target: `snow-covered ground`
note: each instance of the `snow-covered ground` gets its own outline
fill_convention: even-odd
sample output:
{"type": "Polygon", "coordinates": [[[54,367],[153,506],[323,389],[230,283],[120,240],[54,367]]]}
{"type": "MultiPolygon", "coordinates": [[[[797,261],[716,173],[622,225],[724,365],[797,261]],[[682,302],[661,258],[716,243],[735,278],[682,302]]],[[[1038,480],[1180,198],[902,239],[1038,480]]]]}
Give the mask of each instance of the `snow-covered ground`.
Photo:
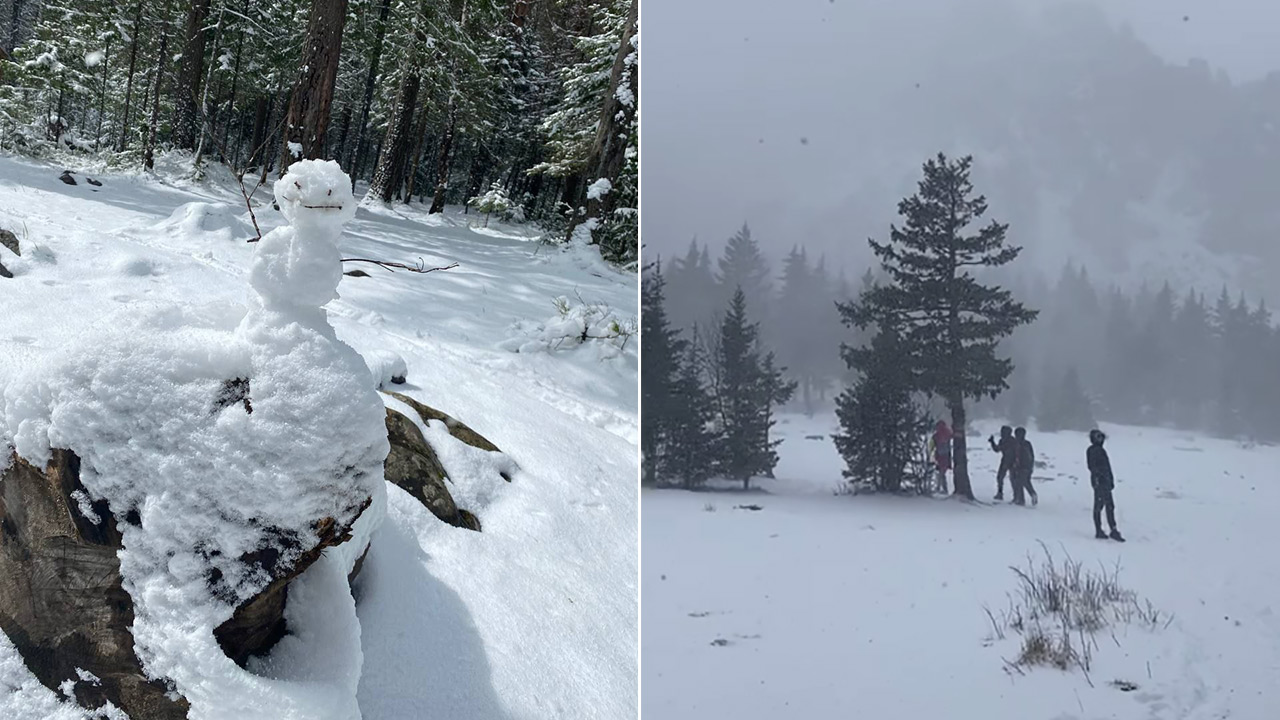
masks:
{"type": "MultiPolygon", "coordinates": [[[[1124,544],[1094,539],[1082,433],[1030,434],[1044,467],[1034,473],[1040,506],[977,505],[939,499],[835,495],[843,465],[828,436],[836,428],[834,417],[783,416],[777,480],[762,480],[764,493],[645,491],[642,495],[642,706],[645,718],[977,718],[999,720],[1274,718],[1280,702],[1280,570],[1273,558],[1280,534],[1275,518],[1280,502],[1280,447],[1251,447],[1165,430],[1107,426],[1109,450],[1118,481],[1115,494],[1124,544]],[[1119,582],[1173,619],[1155,631],[1123,623],[1098,635],[1089,673],[1041,668],[1006,673],[1005,662],[1019,656],[1018,635],[996,640],[984,606],[999,616],[1019,582],[1011,568],[1043,554],[1040,541],[1061,561],[1069,554],[1087,569],[1119,569],[1119,582]]],[[[984,444],[996,425],[980,423],[970,445],[975,494],[989,502],[994,494],[996,457],[984,444]]]]}
{"type": "MultiPolygon", "coordinates": [[[[637,341],[559,338],[579,327],[576,318],[613,318],[590,335],[628,328],[637,315],[637,276],[609,268],[590,249],[561,250],[538,246],[533,229],[490,221],[488,228],[469,227],[482,219],[453,212],[429,217],[418,206],[362,207],[339,241],[342,255],[458,268],[421,275],[352,263],[371,277],[345,277],[327,311],[339,337],[367,357],[377,375],[404,359],[409,383],[394,388],[452,415],[496,443],[520,468],[509,485],[458,499],[484,523],[481,534],[446,526],[400,489],[390,486],[388,520],[376,532],[357,587],[363,667],[357,696],[363,718],[633,718],[637,701],[637,341]]],[[[243,316],[254,231],[238,191],[214,168],[212,180],[200,184],[107,173],[88,173],[103,185],[65,185],[57,179],[62,168],[0,156],[0,227],[14,231],[24,247],[21,259],[0,248],[0,259],[17,277],[0,280],[0,388],[57,349],[140,316],[198,319],[211,326],[232,326],[243,316]]],[[[0,635],[0,717],[48,717],[58,701],[26,672],[0,635]]],[[[254,197],[263,233],[284,222],[271,207],[269,185],[254,197]]],[[[460,452],[441,451],[453,476],[476,472],[483,463],[460,452]]],[[[288,668],[274,667],[275,677],[291,677],[288,668]]]]}

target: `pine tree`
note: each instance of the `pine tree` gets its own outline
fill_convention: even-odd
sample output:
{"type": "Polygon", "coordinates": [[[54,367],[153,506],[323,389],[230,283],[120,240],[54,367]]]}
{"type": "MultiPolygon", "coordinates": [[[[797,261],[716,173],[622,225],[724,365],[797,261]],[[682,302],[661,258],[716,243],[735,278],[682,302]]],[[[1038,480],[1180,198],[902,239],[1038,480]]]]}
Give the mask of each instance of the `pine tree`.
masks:
{"type": "Polygon", "coordinates": [[[641,434],[644,484],[655,485],[662,479],[658,473],[665,465],[664,453],[676,422],[672,419],[679,414],[677,395],[681,379],[681,357],[685,351],[686,341],[679,337],[679,332],[670,327],[665,314],[664,280],[659,263],[655,263],[653,270],[642,282],[642,347],[641,410],[645,417],[641,434]]]}
{"type": "Polygon", "coordinates": [[[707,250],[694,239],[683,257],[672,260],[669,266],[668,279],[669,316],[673,325],[683,330],[708,323],[721,308],[717,303],[718,292],[707,250]]]}
{"type": "Polygon", "coordinates": [[[720,289],[720,307],[728,303],[738,289],[743,290],[753,316],[758,322],[765,323],[770,319],[766,308],[773,296],[769,267],[748,227],[745,223],[742,228],[730,238],[718,263],[717,281],[720,289]]]}
{"type": "Polygon", "coordinates": [[[715,348],[714,401],[720,433],[716,455],[718,472],[726,477],[742,481],[745,489],[749,489],[751,477],[770,474],[778,460],[776,448],[782,441],[769,438],[773,424],[772,407],[788,401],[796,385],[784,381],[780,370],[775,367],[772,353],[761,354],[758,339],[758,323],[748,322],[745,293],[738,287],[723,321],[715,348]]]}
{"type": "Polygon", "coordinates": [[[915,380],[911,371],[911,358],[907,356],[899,333],[890,325],[880,330],[866,348],[844,346],[841,353],[849,367],[857,372],[859,378],[837,398],[837,415],[843,432],[833,437],[836,447],[846,464],[843,476],[853,482],[868,481],[878,490],[898,492],[910,475],[909,470],[919,451],[919,438],[928,431],[928,421],[914,399],[915,380]]]}
{"type": "Polygon", "coordinates": [[[1242,410],[1246,389],[1243,382],[1247,369],[1246,365],[1248,308],[1242,296],[1233,306],[1225,286],[1215,307],[1214,324],[1218,355],[1218,389],[1214,412],[1214,429],[1220,437],[1237,437],[1246,430],[1242,410]]]}
{"type": "Polygon", "coordinates": [[[1090,401],[1081,384],[1079,376],[1075,368],[1071,367],[1062,374],[1048,377],[1057,378],[1047,389],[1046,393],[1041,399],[1041,406],[1036,415],[1037,428],[1044,432],[1055,432],[1066,430],[1085,432],[1093,428],[1095,424],[1090,401]]]}
{"type": "Polygon", "coordinates": [[[1109,418],[1117,422],[1130,423],[1137,422],[1140,414],[1140,398],[1137,387],[1131,380],[1140,372],[1137,366],[1135,346],[1137,336],[1131,301],[1117,289],[1113,289],[1108,304],[1107,318],[1102,349],[1103,360],[1102,385],[1103,405],[1109,418]]]}
{"type": "Polygon", "coordinates": [[[815,361],[821,354],[815,352],[815,334],[827,329],[817,322],[813,298],[815,292],[822,292],[823,288],[815,287],[819,280],[815,272],[810,270],[804,250],[794,246],[783,263],[779,295],[776,303],[775,326],[771,335],[777,346],[780,359],[789,368],[789,376],[796,380],[801,391],[806,414],[812,415],[818,367],[815,361]]]}
{"type": "Polygon", "coordinates": [[[715,458],[710,450],[716,445],[717,439],[709,426],[714,414],[712,399],[704,379],[704,368],[707,362],[695,330],[692,340],[688,342],[678,375],[675,380],[672,394],[673,406],[668,418],[666,448],[661,456],[663,466],[659,472],[659,476],[678,479],[685,489],[691,489],[704,483],[713,474],[715,458]]]}
{"type": "Polygon", "coordinates": [[[1187,430],[1202,429],[1205,421],[1205,409],[1208,403],[1211,385],[1207,382],[1212,373],[1212,331],[1208,311],[1205,307],[1203,297],[1192,290],[1187,293],[1178,310],[1174,322],[1169,392],[1171,396],[1173,407],[1173,421],[1176,427],[1187,430]]]}
{"type": "Polygon", "coordinates": [[[1038,314],[1014,300],[1006,289],[980,284],[969,269],[999,267],[1014,261],[1022,248],[1006,245],[1006,225],[993,221],[971,234],[965,234],[966,227],[986,215],[986,198],[975,195],[969,178],[972,157],[952,161],[941,154],[923,164],[924,176],[915,195],[902,201],[898,208],[905,221],[904,227],[891,226],[889,243],[869,242],[888,279],[864,293],[856,304],[842,307],[846,317],[857,326],[894,324],[901,328],[904,355],[912,360],[922,391],[943,397],[950,412],[955,436],[953,453],[955,494],[973,499],[966,456],[966,398],[994,397],[1006,388],[1012,362],[996,356],[997,343],[1021,325],[1032,322],[1038,314]]]}

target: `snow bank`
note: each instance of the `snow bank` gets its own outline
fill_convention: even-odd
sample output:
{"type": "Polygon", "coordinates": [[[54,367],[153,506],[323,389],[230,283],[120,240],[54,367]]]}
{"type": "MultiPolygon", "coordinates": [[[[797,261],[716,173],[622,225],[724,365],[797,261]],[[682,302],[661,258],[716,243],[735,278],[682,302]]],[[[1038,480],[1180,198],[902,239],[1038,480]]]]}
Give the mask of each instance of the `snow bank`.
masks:
{"type": "Polygon", "coordinates": [[[625,317],[606,304],[585,302],[579,299],[575,302],[562,295],[553,301],[557,314],[544,322],[518,321],[511,326],[508,338],[499,345],[513,352],[525,353],[570,350],[587,344],[595,348],[601,360],[620,356],[636,332],[636,321],[634,317],[625,317]]]}
{"type": "Polygon", "coordinates": [[[271,231],[257,246],[250,273],[249,309],[237,327],[178,307],[115,320],[20,375],[5,391],[2,429],[20,455],[38,465],[47,461],[52,447],[70,448],[82,458],[82,481],[91,500],[106,500],[117,519],[136,513],[137,523],[122,521],[121,575],[135,606],[135,649],[148,675],[169,679],[192,704],[191,718],[358,718],[355,695],[361,662],[358,626],[345,575],[362,548],[344,548],[310,567],[290,589],[291,636],[251,673],[237,667],[219,648],[212,630],[320,540],[315,524],[326,517],[348,527],[371,497],[370,515],[356,529],[366,539],[386,507],[381,468],[388,451],[383,406],[356,351],[337,339],[321,305],[334,297],[341,272],[335,241],[355,209],[347,176],[332,162],[301,161],[275,186],[276,198],[291,225],[271,231]],[[250,554],[279,559],[249,561],[250,554]]]}
{"type": "Polygon", "coordinates": [[[166,219],[156,224],[156,228],[178,237],[199,237],[205,234],[212,234],[225,241],[243,241],[252,238],[256,235],[250,223],[240,219],[238,212],[229,205],[219,203],[199,202],[190,202],[180,206],[166,219]]]}

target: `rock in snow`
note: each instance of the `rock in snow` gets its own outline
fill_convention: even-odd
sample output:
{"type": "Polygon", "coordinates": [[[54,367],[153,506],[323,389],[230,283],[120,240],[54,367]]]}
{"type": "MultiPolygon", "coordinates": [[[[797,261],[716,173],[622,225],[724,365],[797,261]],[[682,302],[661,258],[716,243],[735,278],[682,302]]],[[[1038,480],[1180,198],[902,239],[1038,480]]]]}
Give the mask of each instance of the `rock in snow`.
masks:
{"type": "Polygon", "coordinates": [[[396,352],[378,350],[366,353],[364,357],[377,388],[382,388],[390,384],[404,384],[407,379],[407,364],[403,357],[396,352]]]}
{"type": "Polygon", "coordinates": [[[0,245],[8,249],[16,255],[21,256],[19,241],[16,236],[10,231],[0,227],[0,245]]]}

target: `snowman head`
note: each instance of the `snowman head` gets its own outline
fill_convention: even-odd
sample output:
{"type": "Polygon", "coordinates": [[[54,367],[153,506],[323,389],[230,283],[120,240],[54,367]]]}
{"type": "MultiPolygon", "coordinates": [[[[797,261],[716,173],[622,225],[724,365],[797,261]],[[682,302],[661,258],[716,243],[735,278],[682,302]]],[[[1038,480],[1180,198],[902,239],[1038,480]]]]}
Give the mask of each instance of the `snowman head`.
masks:
{"type": "Polygon", "coordinates": [[[302,160],[292,164],[285,176],[274,184],[275,199],[287,221],[292,225],[304,231],[327,231],[336,239],[342,228],[355,215],[355,201],[352,194],[350,178],[343,172],[336,161],[314,160],[302,160]]]}

